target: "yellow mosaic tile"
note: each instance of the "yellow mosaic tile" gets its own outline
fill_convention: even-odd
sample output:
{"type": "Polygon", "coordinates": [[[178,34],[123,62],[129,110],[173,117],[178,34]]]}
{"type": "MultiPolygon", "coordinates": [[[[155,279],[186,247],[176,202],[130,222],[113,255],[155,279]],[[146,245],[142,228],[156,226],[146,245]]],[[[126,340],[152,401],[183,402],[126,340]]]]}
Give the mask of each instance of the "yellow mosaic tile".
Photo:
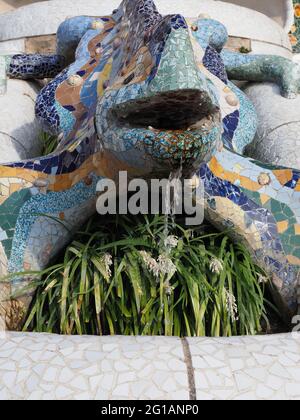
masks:
{"type": "Polygon", "coordinates": [[[293,265],[298,266],[300,266],[300,259],[295,256],[291,255],[288,255],[287,258],[288,262],[293,265]]]}
{"type": "Polygon", "coordinates": [[[15,192],[20,191],[18,190],[22,189],[22,185],[21,183],[17,184],[15,183],[11,183],[13,184],[10,184],[9,194],[13,194],[15,192]]]}
{"type": "Polygon", "coordinates": [[[280,234],[283,233],[288,229],[289,225],[289,221],[287,219],[286,221],[282,221],[277,223],[277,227],[278,231],[280,234]]]}
{"type": "Polygon", "coordinates": [[[265,205],[270,199],[270,197],[269,196],[265,194],[261,194],[260,197],[262,205],[265,205]]]}
{"type": "Polygon", "coordinates": [[[246,177],[240,175],[233,172],[226,171],[218,161],[216,157],[212,157],[211,162],[210,161],[209,166],[211,170],[215,176],[228,181],[234,184],[238,181],[240,181],[240,183],[241,187],[245,188],[251,191],[257,191],[261,190],[262,186],[257,182],[255,182],[252,180],[246,177]]]}
{"type": "Polygon", "coordinates": [[[293,173],[291,169],[285,169],[281,170],[274,170],[273,173],[281,185],[286,185],[293,177],[293,173]]]}

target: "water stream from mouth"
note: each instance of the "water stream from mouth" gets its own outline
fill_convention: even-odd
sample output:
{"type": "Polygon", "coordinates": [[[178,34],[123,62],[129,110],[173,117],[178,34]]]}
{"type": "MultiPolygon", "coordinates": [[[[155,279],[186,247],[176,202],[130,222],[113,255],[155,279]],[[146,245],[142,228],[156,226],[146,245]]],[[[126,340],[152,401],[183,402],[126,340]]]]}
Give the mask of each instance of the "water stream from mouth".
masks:
{"type": "Polygon", "coordinates": [[[168,248],[165,244],[167,243],[167,239],[175,226],[175,219],[177,211],[180,207],[180,204],[182,200],[182,183],[183,165],[181,160],[180,168],[170,172],[168,183],[168,188],[166,189],[165,204],[164,211],[165,209],[165,216],[163,236],[163,246],[168,254],[168,248]]]}

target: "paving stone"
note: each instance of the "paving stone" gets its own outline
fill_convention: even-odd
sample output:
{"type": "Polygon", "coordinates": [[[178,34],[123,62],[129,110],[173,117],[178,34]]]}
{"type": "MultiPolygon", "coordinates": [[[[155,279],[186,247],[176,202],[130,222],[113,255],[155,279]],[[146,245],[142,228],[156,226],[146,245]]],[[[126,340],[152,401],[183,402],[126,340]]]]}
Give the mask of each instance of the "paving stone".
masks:
{"type": "Polygon", "coordinates": [[[300,397],[300,383],[298,382],[292,382],[294,383],[290,383],[286,384],[286,393],[288,397],[300,397]]]}
{"type": "Polygon", "coordinates": [[[274,392],[274,390],[264,385],[260,384],[257,386],[256,393],[257,397],[260,399],[267,400],[271,398],[274,392]]]}
{"type": "Polygon", "coordinates": [[[207,353],[205,348],[208,344],[201,339],[188,339],[195,371],[195,381],[198,399],[231,399],[235,400],[296,399],[300,398],[299,392],[300,376],[298,354],[300,358],[300,341],[294,339],[291,334],[250,337],[239,337],[227,339],[209,339],[214,350],[209,356],[213,358],[222,350],[226,367],[211,369],[205,359],[207,353]],[[294,366],[285,366],[290,363],[294,366]]]}
{"type": "MultiPolygon", "coordinates": [[[[122,337],[58,337],[54,335],[19,333],[8,333],[4,342],[5,351],[0,352],[0,400],[9,399],[70,400],[85,399],[103,400],[126,399],[173,400],[188,400],[190,393],[187,367],[183,349],[183,342],[176,338],[122,337]],[[17,350],[24,356],[22,360],[12,361],[6,353],[17,350]],[[129,358],[128,355],[139,354],[136,359],[129,358]],[[114,358],[108,358],[114,352],[114,358]]],[[[261,338],[253,337],[240,337],[229,339],[187,339],[190,349],[192,359],[188,361],[189,367],[193,366],[197,398],[205,400],[290,399],[300,400],[300,369],[297,355],[300,354],[300,341],[291,339],[291,335],[279,335],[261,338]],[[255,352],[249,352],[250,346],[255,352]],[[280,352],[273,350],[280,347],[280,352]]]]}

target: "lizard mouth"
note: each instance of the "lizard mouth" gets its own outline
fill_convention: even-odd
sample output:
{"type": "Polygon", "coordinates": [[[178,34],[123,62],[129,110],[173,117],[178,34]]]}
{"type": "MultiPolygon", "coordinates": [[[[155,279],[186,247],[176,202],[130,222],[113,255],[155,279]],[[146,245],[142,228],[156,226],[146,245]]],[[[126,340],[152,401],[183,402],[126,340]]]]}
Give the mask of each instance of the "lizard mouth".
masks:
{"type": "Polygon", "coordinates": [[[100,102],[96,123],[98,135],[104,149],[118,155],[119,159],[124,160],[131,165],[152,165],[171,170],[180,166],[184,168],[196,168],[200,163],[209,161],[215,151],[221,136],[221,113],[219,107],[215,105],[207,92],[195,89],[180,90],[164,92],[118,103],[111,107],[106,103],[100,102]]]}
{"type": "Polygon", "coordinates": [[[214,115],[219,111],[212,103],[207,93],[194,89],[162,93],[145,99],[140,99],[115,106],[112,112],[116,120],[120,125],[135,128],[151,128],[162,131],[184,131],[188,130],[199,129],[209,123],[214,115]]]}

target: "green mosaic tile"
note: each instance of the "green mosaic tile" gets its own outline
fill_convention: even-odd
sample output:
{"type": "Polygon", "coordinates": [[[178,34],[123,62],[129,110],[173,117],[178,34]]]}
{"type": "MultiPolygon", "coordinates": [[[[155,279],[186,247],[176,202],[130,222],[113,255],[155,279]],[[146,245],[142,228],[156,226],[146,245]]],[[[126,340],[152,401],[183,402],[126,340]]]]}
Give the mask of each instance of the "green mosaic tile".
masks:
{"type": "MultiPolygon", "coordinates": [[[[20,210],[23,205],[31,196],[31,195],[28,189],[16,192],[9,197],[0,207],[0,228],[6,232],[8,238],[13,238],[14,234],[14,229],[16,225],[20,210]]],[[[10,255],[12,247],[12,239],[2,241],[7,257],[10,258],[10,255]]]]}

